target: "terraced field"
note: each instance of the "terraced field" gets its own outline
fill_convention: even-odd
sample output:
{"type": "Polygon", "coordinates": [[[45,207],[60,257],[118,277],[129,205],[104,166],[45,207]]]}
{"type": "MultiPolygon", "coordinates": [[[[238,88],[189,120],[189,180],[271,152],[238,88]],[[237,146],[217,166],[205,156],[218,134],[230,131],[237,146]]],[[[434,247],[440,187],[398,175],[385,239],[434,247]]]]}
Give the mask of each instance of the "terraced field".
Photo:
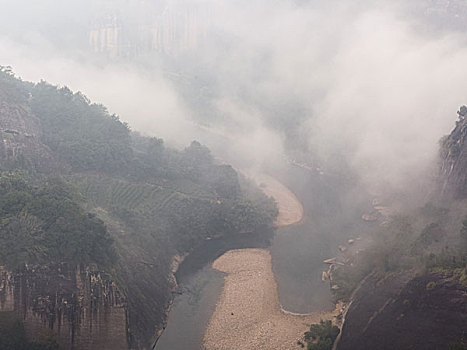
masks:
{"type": "Polygon", "coordinates": [[[163,184],[134,183],[122,180],[93,176],[78,176],[73,178],[86,198],[93,206],[106,207],[123,208],[137,212],[169,212],[175,208],[181,200],[189,198],[194,198],[212,201],[216,200],[215,194],[203,190],[194,184],[180,184],[169,182],[163,184]]]}

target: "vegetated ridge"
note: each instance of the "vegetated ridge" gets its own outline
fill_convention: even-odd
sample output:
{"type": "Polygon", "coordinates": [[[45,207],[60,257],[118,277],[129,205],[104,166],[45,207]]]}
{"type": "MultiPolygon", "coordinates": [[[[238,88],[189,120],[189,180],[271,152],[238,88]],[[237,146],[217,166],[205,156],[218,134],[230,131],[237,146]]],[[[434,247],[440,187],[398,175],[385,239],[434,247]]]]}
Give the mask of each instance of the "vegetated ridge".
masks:
{"type": "Polygon", "coordinates": [[[274,201],[239,176],[232,167],[215,162],[208,149],[195,141],[182,151],[166,147],[161,139],[144,137],[133,131],[115,115],[111,115],[104,106],[91,103],[83,94],[42,82],[35,84],[17,79],[8,67],[0,68],[0,349],[55,348],[58,344],[64,348],[89,349],[149,349],[166,323],[166,314],[176,283],[173,277],[174,259],[188,253],[205,239],[230,235],[270,231],[277,212],[274,201]]]}

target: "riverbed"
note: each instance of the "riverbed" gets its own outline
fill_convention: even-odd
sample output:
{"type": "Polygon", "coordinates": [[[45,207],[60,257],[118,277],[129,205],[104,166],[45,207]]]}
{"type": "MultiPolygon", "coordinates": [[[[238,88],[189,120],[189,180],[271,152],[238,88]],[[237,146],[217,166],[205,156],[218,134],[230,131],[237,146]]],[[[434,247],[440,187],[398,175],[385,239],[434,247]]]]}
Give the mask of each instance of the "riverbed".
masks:
{"type": "Polygon", "coordinates": [[[216,303],[222,291],[224,284],[224,273],[212,268],[212,263],[226,252],[232,249],[240,249],[254,247],[264,249],[270,246],[272,237],[269,232],[259,232],[252,234],[242,234],[227,239],[222,238],[207,240],[191,253],[180,265],[175,275],[179,286],[171,308],[166,328],[157,343],[156,350],[203,350],[203,337],[209,321],[215,309],[216,303]]]}
{"type": "Polygon", "coordinates": [[[321,319],[331,319],[336,316],[338,311],[332,312],[318,312],[308,315],[298,315],[283,311],[279,301],[276,282],[272,271],[271,256],[267,249],[255,249],[230,250],[217,259],[213,264],[213,268],[225,273],[225,283],[221,294],[204,336],[204,346],[206,350],[251,350],[268,350],[272,349],[291,350],[297,349],[297,340],[301,339],[310,324],[319,323],[321,319]]]}
{"type": "MultiPolygon", "coordinates": [[[[279,227],[269,246],[273,272],[277,286],[279,303],[285,310],[296,313],[307,313],[333,310],[334,306],[328,283],[321,282],[321,273],[326,267],[322,260],[332,257],[336,253],[338,244],[346,237],[347,232],[343,232],[343,225],[340,221],[339,204],[339,194],[331,180],[313,174],[303,169],[291,168],[284,174],[280,174],[276,179],[287,187],[300,201],[304,215],[295,224],[279,227]]],[[[167,327],[157,345],[156,350],[172,350],[176,349],[193,350],[203,350],[203,337],[209,321],[215,310],[216,303],[221,296],[225,275],[211,267],[212,262],[228,250],[242,248],[268,248],[267,242],[249,242],[247,237],[243,242],[224,242],[221,249],[209,247],[217,242],[208,242],[181,264],[177,277],[182,294],[176,296],[169,318],[167,327]]]]}

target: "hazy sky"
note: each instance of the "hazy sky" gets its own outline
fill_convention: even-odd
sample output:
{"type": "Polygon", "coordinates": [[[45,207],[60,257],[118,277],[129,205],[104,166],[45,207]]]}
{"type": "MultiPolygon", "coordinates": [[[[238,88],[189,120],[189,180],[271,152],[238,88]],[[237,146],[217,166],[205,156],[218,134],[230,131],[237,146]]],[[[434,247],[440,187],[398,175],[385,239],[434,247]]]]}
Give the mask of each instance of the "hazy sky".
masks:
{"type": "MultiPolygon", "coordinates": [[[[425,166],[436,157],[439,138],[454,126],[456,108],[467,103],[467,46],[461,32],[439,29],[445,15],[437,17],[436,26],[428,27],[420,19],[432,19],[433,8],[424,8],[413,18],[413,5],[422,6],[424,1],[416,1],[408,8],[403,2],[373,1],[279,1],[263,0],[199,1],[211,18],[200,18],[209,22],[210,30],[204,42],[179,56],[161,60],[152,57],[149,65],[145,59],[104,61],[91,54],[86,46],[87,29],[98,14],[95,9],[110,2],[45,1],[37,2],[4,0],[0,23],[0,65],[11,65],[23,79],[37,81],[41,79],[82,91],[94,101],[103,103],[129,123],[134,129],[182,144],[204,136],[195,123],[203,113],[210,116],[205,122],[219,134],[228,135],[231,151],[258,160],[284,154],[284,146],[296,141],[325,160],[336,154],[344,155],[352,168],[361,175],[363,181],[377,190],[382,186],[400,186],[426,172],[425,166]],[[203,109],[194,111],[192,102],[201,96],[203,109]],[[189,83],[180,84],[184,76],[189,83]],[[73,47],[73,39],[80,44],[73,47]]],[[[125,12],[138,7],[138,1],[120,1],[125,12]]],[[[177,1],[177,6],[183,9],[183,1],[177,1]]]]}

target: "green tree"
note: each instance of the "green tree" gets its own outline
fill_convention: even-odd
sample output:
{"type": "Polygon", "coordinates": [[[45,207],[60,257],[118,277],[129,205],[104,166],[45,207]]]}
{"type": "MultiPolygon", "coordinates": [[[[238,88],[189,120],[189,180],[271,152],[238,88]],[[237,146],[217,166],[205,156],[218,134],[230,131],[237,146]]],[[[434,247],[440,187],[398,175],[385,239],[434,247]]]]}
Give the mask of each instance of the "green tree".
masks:
{"type": "Polygon", "coordinates": [[[304,339],[307,344],[307,350],[331,350],[334,342],[338,335],[340,331],[338,327],[332,324],[330,320],[325,321],[321,320],[319,324],[312,324],[309,331],[304,334],[304,339]]]}

